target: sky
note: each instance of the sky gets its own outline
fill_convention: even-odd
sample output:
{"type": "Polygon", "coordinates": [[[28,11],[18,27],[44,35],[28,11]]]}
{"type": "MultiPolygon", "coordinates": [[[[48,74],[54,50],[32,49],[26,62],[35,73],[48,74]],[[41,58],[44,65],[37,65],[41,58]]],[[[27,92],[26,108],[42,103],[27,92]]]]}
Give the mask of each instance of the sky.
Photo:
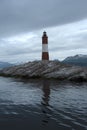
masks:
{"type": "Polygon", "coordinates": [[[48,44],[50,60],[58,60],[56,59],[62,60],[67,57],[69,56],[73,56],[77,54],[82,54],[87,55],[87,0],[0,0],[0,61],[15,63],[26,62],[36,60],[41,60],[42,50],[42,37],[43,31],[47,31],[48,39],[49,43],[48,44]]]}

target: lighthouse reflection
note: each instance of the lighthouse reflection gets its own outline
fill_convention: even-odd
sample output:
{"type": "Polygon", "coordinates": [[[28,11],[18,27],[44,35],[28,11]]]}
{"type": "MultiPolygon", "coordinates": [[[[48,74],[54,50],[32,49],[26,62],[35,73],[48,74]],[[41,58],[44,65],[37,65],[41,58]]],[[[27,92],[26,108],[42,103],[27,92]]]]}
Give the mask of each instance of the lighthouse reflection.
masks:
{"type": "Polygon", "coordinates": [[[43,89],[42,87],[43,92],[42,103],[44,106],[48,106],[49,104],[50,92],[50,82],[47,80],[43,80],[43,89]]]}
{"type": "Polygon", "coordinates": [[[42,125],[44,125],[48,124],[49,118],[50,118],[50,114],[51,110],[49,108],[50,92],[50,82],[47,80],[43,80],[43,89],[42,87],[43,92],[42,103],[41,101],[42,107],[43,117],[42,121],[42,125]]]}

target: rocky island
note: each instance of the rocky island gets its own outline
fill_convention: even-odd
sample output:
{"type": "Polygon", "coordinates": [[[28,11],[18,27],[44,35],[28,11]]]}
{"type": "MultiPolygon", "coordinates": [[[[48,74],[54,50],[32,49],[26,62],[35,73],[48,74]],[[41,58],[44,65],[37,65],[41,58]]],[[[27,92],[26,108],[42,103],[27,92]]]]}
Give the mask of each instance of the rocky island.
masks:
{"type": "Polygon", "coordinates": [[[61,80],[74,81],[81,82],[79,81],[83,82],[81,81],[87,81],[87,69],[86,67],[84,68],[77,66],[67,65],[58,61],[32,61],[34,62],[30,62],[23,64],[11,67],[0,70],[0,76],[8,76],[12,77],[25,78],[41,78],[54,79],[61,80]]]}
{"type": "MultiPolygon", "coordinates": [[[[42,78],[53,79],[69,81],[75,81],[79,82],[86,81],[87,83],[87,67],[83,67],[83,68],[79,66],[71,65],[68,63],[72,63],[72,58],[77,63],[76,61],[79,57],[79,56],[75,56],[74,59],[72,56],[70,59],[70,57],[62,62],[57,61],[59,60],[51,61],[49,59],[48,42],[48,37],[46,33],[47,32],[43,32],[42,41],[42,60],[40,61],[36,61],[30,62],[23,64],[14,66],[0,70],[0,76],[7,76],[19,78],[42,78]]],[[[80,57],[79,63],[82,63],[83,59],[83,58],[80,54],[80,57]]],[[[84,59],[85,62],[87,60],[85,59],[84,59]]],[[[86,58],[86,56],[84,57],[86,58]]],[[[75,64],[77,65],[79,64],[75,64]]]]}

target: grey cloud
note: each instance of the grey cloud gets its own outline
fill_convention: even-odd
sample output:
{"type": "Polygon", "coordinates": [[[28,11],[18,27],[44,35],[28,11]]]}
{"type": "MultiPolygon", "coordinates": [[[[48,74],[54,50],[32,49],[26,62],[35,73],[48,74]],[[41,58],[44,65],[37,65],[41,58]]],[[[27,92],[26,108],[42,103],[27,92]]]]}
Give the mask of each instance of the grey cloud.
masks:
{"type": "Polygon", "coordinates": [[[16,55],[14,56],[19,55],[20,55],[23,54],[21,55],[26,54],[36,54],[42,51],[39,49],[35,50],[31,49],[25,49],[21,48],[23,49],[17,49],[10,51],[12,50],[7,51],[7,55],[12,55],[10,56],[16,55]]]}
{"type": "Polygon", "coordinates": [[[87,18],[87,0],[35,0],[0,0],[0,36],[2,37],[6,36],[15,35],[15,34],[25,32],[34,30],[44,28],[51,26],[55,26],[56,25],[68,23],[83,19],[87,18]]]}
{"type": "Polygon", "coordinates": [[[72,44],[71,46],[66,46],[68,45],[64,46],[54,47],[49,49],[51,53],[52,52],[53,53],[54,52],[67,51],[80,49],[80,50],[85,48],[86,50],[87,46],[86,44],[84,48],[84,44],[75,44],[77,45],[73,44],[75,45],[72,44]]]}
{"type": "Polygon", "coordinates": [[[38,41],[33,42],[32,46],[28,43],[31,43],[31,40],[26,42],[24,42],[22,43],[17,41],[15,44],[14,42],[10,43],[9,40],[7,43],[6,40],[0,40],[1,44],[0,45],[0,57],[5,57],[9,56],[14,57],[14,56],[18,57],[18,55],[32,55],[30,54],[35,55],[33,54],[38,55],[38,53],[41,53],[41,46],[37,46],[36,47],[36,43],[38,45],[38,41]]]}
{"type": "Polygon", "coordinates": [[[15,54],[15,56],[19,55],[28,54],[36,54],[41,52],[41,49],[39,48],[33,49],[35,48],[31,48],[24,46],[26,47],[19,46],[21,47],[17,46],[19,47],[15,46],[13,46],[7,45],[8,46],[3,45],[4,46],[0,46],[1,49],[0,54],[4,56],[14,56],[15,54]]]}

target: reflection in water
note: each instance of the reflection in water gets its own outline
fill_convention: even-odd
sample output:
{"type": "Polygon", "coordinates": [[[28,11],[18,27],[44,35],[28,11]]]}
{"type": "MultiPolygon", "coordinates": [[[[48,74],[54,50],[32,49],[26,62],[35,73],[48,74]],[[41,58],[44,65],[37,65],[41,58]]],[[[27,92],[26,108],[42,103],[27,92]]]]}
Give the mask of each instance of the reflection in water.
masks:
{"type": "Polygon", "coordinates": [[[48,106],[49,106],[50,92],[50,82],[47,80],[43,80],[43,89],[42,87],[43,92],[42,103],[41,101],[42,107],[42,111],[44,115],[42,116],[44,116],[42,120],[42,124],[44,125],[48,124],[48,123],[50,116],[50,112],[51,112],[48,106]]]}
{"type": "Polygon", "coordinates": [[[42,100],[43,98],[42,104],[46,106],[50,105],[49,104],[50,92],[50,82],[47,80],[43,80],[43,90],[42,88],[43,92],[43,96],[42,100]]]}

